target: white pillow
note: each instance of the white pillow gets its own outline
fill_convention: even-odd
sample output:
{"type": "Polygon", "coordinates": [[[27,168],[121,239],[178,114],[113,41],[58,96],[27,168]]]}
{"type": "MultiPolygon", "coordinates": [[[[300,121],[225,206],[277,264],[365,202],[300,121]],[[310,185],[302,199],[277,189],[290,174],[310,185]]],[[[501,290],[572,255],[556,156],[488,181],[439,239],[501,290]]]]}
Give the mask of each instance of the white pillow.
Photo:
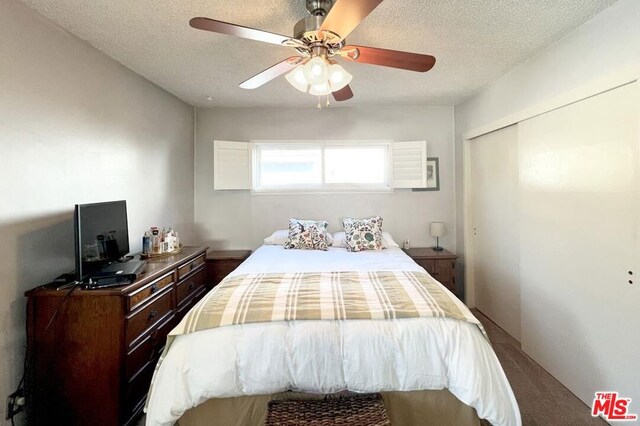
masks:
{"type": "Polygon", "coordinates": [[[399,246],[395,241],[389,232],[383,231],[383,240],[382,245],[383,243],[383,248],[398,248],[399,246]]]}
{"type": "MultiPolygon", "coordinates": [[[[346,247],[346,235],[344,231],[340,231],[333,234],[333,242],[332,247],[346,247]]],[[[382,247],[385,248],[399,247],[399,245],[395,242],[393,238],[389,232],[383,231],[382,234],[382,247]]]]}
{"type": "MultiPolygon", "coordinates": [[[[287,239],[289,234],[289,230],[278,230],[268,237],[264,239],[264,245],[284,245],[287,239]]],[[[333,240],[332,234],[327,232],[327,244],[332,246],[333,240]]]]}
{"type": "Polygon", "coordinates": [[[284,245],[285,241],[287,240],[289,231],[287,230],[277,230],[272,234],[268,237],[264,239],[264,244],[267,245],[284,245]]]}

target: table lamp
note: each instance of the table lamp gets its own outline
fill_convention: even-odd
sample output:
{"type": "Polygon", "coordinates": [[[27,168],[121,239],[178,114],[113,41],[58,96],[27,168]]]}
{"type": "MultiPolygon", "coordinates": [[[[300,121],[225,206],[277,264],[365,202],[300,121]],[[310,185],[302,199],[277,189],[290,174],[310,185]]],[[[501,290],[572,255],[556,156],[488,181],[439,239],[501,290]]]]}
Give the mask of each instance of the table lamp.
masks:
{"type": "Polygon", "coordinates": [[[430,235],[434,237],[436,237],[436,246],[432,248],[435,251],[441,251],[444,249],[443,248],[439,246],[439,237],[443,236],[445,232],[445,228],[444,223],[440,222],[431,222],[430,225],[430,235]]]}

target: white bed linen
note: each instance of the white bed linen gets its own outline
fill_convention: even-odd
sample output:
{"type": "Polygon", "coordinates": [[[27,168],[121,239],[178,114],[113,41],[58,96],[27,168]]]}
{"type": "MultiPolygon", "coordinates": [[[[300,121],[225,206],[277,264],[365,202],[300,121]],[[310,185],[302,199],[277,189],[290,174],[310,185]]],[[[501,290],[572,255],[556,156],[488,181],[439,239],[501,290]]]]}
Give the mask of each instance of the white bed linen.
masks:
{"type": "MultiPolygon", "coordinates": [[[[331,393],[346,389],[358,392],[403,391],[446,388],[464,403],[475,408],[480,417],[488,420],[494,425],[521,425],[520,413],[509,383],[489,343],[475,324],[447,318],[414,318],[395,320],[300,321],[259,323],[221,327],[176,337],[157,373],[147,407],[147,425],[171,425],[187,410],[211,398],[269,394],[290,389],[315,393],[331,393]]],[[[262,246],[231,275],[265,272],[287,272],[424,270],[398,248],[351,253],[342,248],[331,248],[327,251],[286,250],[281,246],[262,246]]],[[[469,311],[459,302],[463,311],[469,311]]]]}

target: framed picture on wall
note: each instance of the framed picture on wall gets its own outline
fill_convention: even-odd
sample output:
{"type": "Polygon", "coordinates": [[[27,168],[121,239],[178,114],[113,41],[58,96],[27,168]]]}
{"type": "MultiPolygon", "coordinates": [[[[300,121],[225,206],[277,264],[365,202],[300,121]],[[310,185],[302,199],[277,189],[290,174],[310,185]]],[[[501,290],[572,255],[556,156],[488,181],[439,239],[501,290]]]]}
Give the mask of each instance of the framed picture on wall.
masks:
{"type": "Polygon", "coordinates": [[[440,191],[439,174],[439,157],[427,157],[427,188],[413,188],[412,191],[440,191]]]}

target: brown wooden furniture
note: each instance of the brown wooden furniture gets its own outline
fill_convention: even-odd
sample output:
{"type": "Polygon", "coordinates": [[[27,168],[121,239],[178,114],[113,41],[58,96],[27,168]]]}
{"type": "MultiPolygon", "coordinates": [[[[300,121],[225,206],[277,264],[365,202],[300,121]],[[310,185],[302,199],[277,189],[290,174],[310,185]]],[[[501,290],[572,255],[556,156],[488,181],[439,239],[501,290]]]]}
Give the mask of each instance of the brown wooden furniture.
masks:
{"type": "Polygon", "coordinates": [[[457,290],[455,278],[455,266],[458,255],[446,250],[436,251],[431,248],[416,247],[404,250],[412,259],[426,270],[432,276],[446,287],[452,292],[457,295],[457,290]]]}
{"type": "Polygon", "coordinates": [[[211,287],[215,287],[220,282],[231,272],[237,268],[242,262],[250,256],[252,250],[212,250],[207,253],[206,262],[206,267],[207,281],[211,287]]]}
{"type": "Polygon", "coordinates": [[[27,292],[27,335],[28,339],[27,400],[29,424],[44,425],[134,425],[142,411],[156,362],[164,347],[167,334],[206,291],[205,280],[205,265],[206,247],[185,247],[182,253],[170,257],[147,260],[143,274],[133,284],[108,289],[88,290],[79,287],[72,291],[41,286],[27,292]]]}

